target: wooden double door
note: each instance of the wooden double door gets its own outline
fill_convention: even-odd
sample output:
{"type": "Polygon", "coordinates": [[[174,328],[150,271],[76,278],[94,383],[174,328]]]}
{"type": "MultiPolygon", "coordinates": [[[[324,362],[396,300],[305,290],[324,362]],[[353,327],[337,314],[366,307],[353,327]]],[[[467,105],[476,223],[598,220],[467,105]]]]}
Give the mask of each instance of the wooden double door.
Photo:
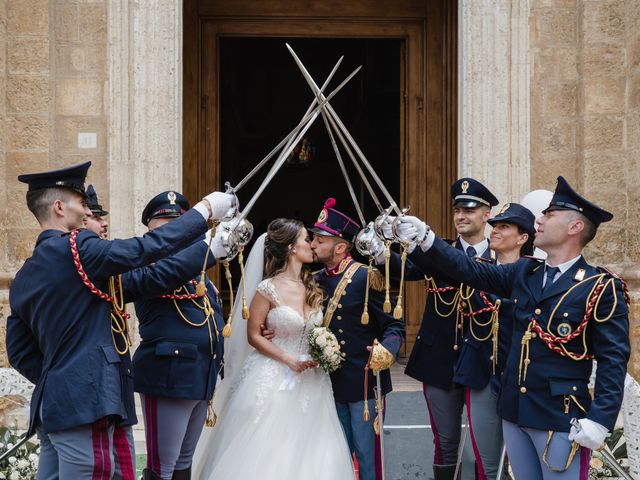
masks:
{"type": "MultiPolygon", "coordinates": [[[[263,0],[184,0],[184,152],[183,163],[184,193],[193,201],[211,190],[221,188],[226,180],[235,186],[299,121],[314,96],[284,45],[290,43],[319,85],[323,83],[339,56],[345,58],[326,92],[330,92],[359,64],[364,68],[330,101],[333,107],[395,200],[444,234],[452,233],[449,188],[456,176],[457,112],[457,2],[448,0],[359,0],[354,2],[263,0]]],[[[310,129],[248,214],[257,231],[262,232],[269,220],[279,216],[300,218],[308,224],[314,221],[326,198],[335,197],[339,208],[356,217],[355,206],[337,162],[332,143],[321,117],[310,129]]],[[[404,352],[410,351],[421,319],[425,296],[422,282],[408,284],[405,296],[407,343],[404,352]]],[[[357,201],[367,222],[373,219],[378,209],[343,149],[342,153],[357,201]]],[[[245,205],[263,181],[268,167],[248,182],[238,195],[245,205]]],[[[382,204],[388,205],[380,191],[376,190],[382,204]]]]}

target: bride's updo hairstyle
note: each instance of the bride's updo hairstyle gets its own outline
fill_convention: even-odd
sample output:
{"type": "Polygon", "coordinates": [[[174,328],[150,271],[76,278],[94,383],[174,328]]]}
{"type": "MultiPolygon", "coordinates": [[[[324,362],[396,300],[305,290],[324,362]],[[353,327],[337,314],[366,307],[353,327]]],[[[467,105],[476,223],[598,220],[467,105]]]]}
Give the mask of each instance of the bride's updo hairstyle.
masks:
{"type": "MultiPolygon", "coordinates": [[[[267,234],[265,238],[264,249],[265,264],[264,273],[264,278],[272,278],[281,273],[287,268],[292,245],[294,245],[304,225],[301,221],[293,219],[281,218],[277,218],[270,222],[267,229],[267,234]]],[[[307,265],[303,265],[300,275],[306,291],[305,298],[306,304],[314,310],[321,310],[323,299],[323,292],[315,280],[307,265]]]]}

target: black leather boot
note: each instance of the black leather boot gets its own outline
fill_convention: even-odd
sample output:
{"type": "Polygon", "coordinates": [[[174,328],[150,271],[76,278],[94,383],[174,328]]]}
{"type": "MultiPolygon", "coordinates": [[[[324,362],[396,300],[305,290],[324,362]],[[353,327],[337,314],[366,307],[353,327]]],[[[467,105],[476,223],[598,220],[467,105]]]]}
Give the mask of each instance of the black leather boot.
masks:
{"type": "Polygon", "coordinates": [[[142,480],[162,480],[161,477],[152,470],[148,469],[144,469],[142,472],[142,480]]]}
{"type": "Polygon", "coordinates": [[[188,468],[183,470],[174,470],[172,477],[172,480],[191,480],[191,467],[188,468]]]}
{"type": "MultiPolygon", "coordinates": [[[[433,471],[435,480],[454,480],[454,473],[455,475],[456,465],[454,464],[450,465],[433,465],[433,471]]],[[[455,480],[459,480],[460,476],[460,472],[458,472],[458,476],[455,480]]]]}

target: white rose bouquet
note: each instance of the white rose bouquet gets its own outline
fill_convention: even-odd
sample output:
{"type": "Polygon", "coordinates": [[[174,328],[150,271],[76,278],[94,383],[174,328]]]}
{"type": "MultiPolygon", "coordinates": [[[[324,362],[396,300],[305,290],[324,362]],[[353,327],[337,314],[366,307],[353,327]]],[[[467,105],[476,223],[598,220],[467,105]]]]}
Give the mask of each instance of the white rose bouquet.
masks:
{"type": "Polygon", "coordinates": [[[308,341],[310,348],[310,354],[312,359],[317,362],[319,366],[327,373],[331,373],[339,368],[343,360],[340,349],[340,345],[337,339],[328,327],[315,327],[308,333],[308,341]]]}

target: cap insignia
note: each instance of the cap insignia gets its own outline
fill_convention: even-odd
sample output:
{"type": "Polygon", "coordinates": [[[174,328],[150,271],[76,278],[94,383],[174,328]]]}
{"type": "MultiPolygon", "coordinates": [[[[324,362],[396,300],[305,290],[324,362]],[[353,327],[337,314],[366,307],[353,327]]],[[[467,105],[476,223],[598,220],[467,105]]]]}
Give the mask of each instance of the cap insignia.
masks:
{"type": "Polygon", "coordinates": [[[469,187],[469,183],[466,179],[465,181],[463,181],[461,185],[462,193],[465,194],[467,193],[469,187]]]}
{"type": "Polygon", "coordinates": [[[499,213],[499,214],[503,214],[504,213],[509,209],[510,205],[510,203],[506,203],[502,208],[499,213]]]}
{"type": "Polygon", "coordinates": [[[325,223],[328,217],[328,212],[326,208],[323,208],[319,215],[318,220],[317,218],[317,223],[325,223]]]}
{"type": "Polygon", "coordinates": [[[171,191],[167,194],[167,198],[172,206],[176,204],[176,197],[177,199],[175,192],[171,191]]]}

